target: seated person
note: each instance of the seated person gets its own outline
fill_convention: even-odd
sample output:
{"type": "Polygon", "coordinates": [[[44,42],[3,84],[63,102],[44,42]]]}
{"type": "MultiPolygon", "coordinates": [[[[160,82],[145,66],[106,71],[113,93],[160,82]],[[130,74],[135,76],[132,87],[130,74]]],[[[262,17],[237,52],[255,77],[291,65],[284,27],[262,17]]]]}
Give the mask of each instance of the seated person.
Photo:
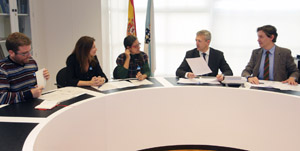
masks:
{"type": "Polygon", "coordinates": [[[224,57],[223,52],[220,51],[209,47],[211,40],[211,34],[209,31],[205,30],[200,30],[202,31],[197,32],[195,42],[196,40],[196,44],[197,48],[195,48],[186,52],[186,55],[180,66],[178,68],[175,75],[181,78],[183,77],[188,78],[195,78],[196,76],[192,71],[186,60],[186,58],[190,58],[203,57],[203,58],[207,63],[212,72],[212,73],[207,74],[207,76],[217,76],[215,77],[219,80],[217,81],[223,81],[224,78],[222,74],[218,74],[218,70],[220,69],[223,73],[225,75],[229,75],[229,76],[233,75],[232,71],[230,67],[227,63],[224,57]]]}
{"type": "Polygon", "coordinates": [[[140,51],[140,44],[136,37],[132,35],[128,35],[124,40],[124,42],[125,52],[119,55],[116,61],[117,65],[117,66],[114,70],[113,74],[115,79],[136,78],[139,80],[143,80],[149,77],[151,73],[150,68],[148,62],[148,57],[146,53],[140,51]]]}
{"type": "Polygon", "coordinates": [[[103,72],[101,68],[98,60],[96,54],[97,49],[95,43],[95,39],[91,37],[85,36],[83,36],[78,40],[72,53],[68,57],[66,63],[67,67],[66,72],[67,70],[67,86],[99,86],[103,84],[108,81],[108,80],[106,76],[103,72]]]}
{"type": "MultiPolygon", "coordinates": [[[[31,55],[31,40],[24,34],[16,32],[9,35],[6,41],[6,47],[8,51],[9,56],[0,61],[0,104],[9,104],[22,102],[33,98],[37,98],[41,95],[43,87],[37,87],[37,81],[35,76],[35,72],[39,69],[38,68],[37,64],[31,55]]],[[[44,77],[48,80],[50,76],[48,71],[46,68],[43,72],[44,77]]]]}
{"type": "Polygon", "coordinates": [[[260,48],[253,50],[249,63],[243,71],[242,74],[243,77],[247,77],[248,81],[253,84],[259,84],[259,79],[261,80],[282,81],[283,83],[287,83],[291,85],[297,85],[297,81],[299,77],[299,72],[289,49],[288,49],[275,45],[276,40],[278,35],[275,27],[271,25],[264,25],[266,26],[258,27],[257,30],[258,41],[260,48]]]}

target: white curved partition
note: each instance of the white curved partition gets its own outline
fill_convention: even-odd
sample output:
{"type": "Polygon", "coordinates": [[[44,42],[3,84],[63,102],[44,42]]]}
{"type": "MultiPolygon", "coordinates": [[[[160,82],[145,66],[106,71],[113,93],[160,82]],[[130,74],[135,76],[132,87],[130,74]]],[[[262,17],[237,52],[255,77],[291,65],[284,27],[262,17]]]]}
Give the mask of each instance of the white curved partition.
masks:
{"type": "Polygon", "coordinates": [[[186,87],[157,88],[134,90],[111,94],[102,97],[98,97],[67,109],[56,116],[46,123],[38,125],[33,131],[39,130],[39,132],[36,138],[27,138],[26,142],[30,141],[34,141],[33,150],[41,151],[90,150],[113,151],[132,151],[160,146],[193,144],[196,145],[210,145],[230,147],[253,151],[300,150],[300,146],[299,142],[300,138],[300,100],[298,96],[293,96],[270,92],[254,90],[232,88],[214,87],[202,87],[184,86],[186,87]]]}

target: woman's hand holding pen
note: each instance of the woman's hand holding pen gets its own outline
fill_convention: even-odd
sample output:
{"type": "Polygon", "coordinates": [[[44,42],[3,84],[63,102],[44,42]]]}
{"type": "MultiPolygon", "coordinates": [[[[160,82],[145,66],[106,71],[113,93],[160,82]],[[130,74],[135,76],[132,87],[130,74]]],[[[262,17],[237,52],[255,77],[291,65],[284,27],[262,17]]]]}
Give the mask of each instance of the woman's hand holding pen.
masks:
{"type": "Polygon", "coordinates": [[[35,86],[35,87],[31,89],[31,91],[33,98],[39,98],[37,97],[41,96],[43,88],[44,87],[39,87],[35,86]]]}

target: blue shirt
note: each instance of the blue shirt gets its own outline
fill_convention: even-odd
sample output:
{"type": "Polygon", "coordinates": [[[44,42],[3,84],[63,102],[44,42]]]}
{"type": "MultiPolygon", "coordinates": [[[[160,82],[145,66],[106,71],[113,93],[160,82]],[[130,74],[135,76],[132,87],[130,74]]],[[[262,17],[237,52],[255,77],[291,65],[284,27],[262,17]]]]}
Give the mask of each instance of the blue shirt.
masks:
{"type": "MultiPolygon", "coordinates": [[[[274,78],[274,57],[275,49],[275,45],[268,51],[270,52],[269,55],[269,80],[272,80],[273,82],[274,78]]],[[[258,79],[264,80],[263,79],[264,69],[264,65],[266,54],[266,52],[269,50],[263,49],[263,52],[260,64],[258,79]]]]}

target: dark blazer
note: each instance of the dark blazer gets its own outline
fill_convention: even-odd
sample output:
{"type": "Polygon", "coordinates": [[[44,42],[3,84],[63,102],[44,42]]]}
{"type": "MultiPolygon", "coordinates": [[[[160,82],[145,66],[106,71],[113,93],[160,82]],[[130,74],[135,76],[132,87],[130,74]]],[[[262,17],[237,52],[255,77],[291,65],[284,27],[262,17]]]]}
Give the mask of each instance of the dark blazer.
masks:
{"type": "Polygon", "coordinates": [[[95,66],[91,66],[90,64],[88,71],[84,73],[81,72],[81,68],[79,63],[76,58],[76,55],[74,54],[69,55],[66,62],[67,68],[67,86],[77,86],[79,80],[88,81],[90,81],[91,80],[93,76],[99,76],[104,77],[106,82],[108,81],[107,77],[106,76],[103,72],[101,68],[98,60],[96,56],[95,57],[96,62],[97,62],[95,66]]]}
{"type": "MultiPolygon", "coordinates": [[[[274,75],[274,81],[283,81],[289,78],[290,77],[295,77],[297,82],[297,80],[299,76],[299,71],[297,68],[293,58],[291,55],[291,51],[290,50],[285,48],[279,47],[275,45],[274,62],[274,71],[273,69],[274,75]]],[[[253,51],[249,62],[245,69],[243,70],[242,75],[244,77],[252,76],[254,77],[258,77],[259,73],[259,69],[261,61],[263,50],[263,48],[259,48],[254,50],[253,51]]]]}
{"type": "MultiPolygon", "coordinates": [[[[227,63],[224,57],[223,52],[220,51],[212,48],[210,48],[209,59],[208,65],[210,68],[212,72],[213,73],[208,74],[208,76],[216,76],[218,73],[219,68],[223,74],[226,75],[233,75],[233,73],[231,69],[227,63]]],[[[187,51],[184,59],[179,67],[176,72],[176,76],[181,77],[185,77],[186,72],[192,72],[192,71],[186,60],[186,58],[193,58],[200,57],[199,52],[196,48],[195,49],[188,51],[187,51]]]]}

